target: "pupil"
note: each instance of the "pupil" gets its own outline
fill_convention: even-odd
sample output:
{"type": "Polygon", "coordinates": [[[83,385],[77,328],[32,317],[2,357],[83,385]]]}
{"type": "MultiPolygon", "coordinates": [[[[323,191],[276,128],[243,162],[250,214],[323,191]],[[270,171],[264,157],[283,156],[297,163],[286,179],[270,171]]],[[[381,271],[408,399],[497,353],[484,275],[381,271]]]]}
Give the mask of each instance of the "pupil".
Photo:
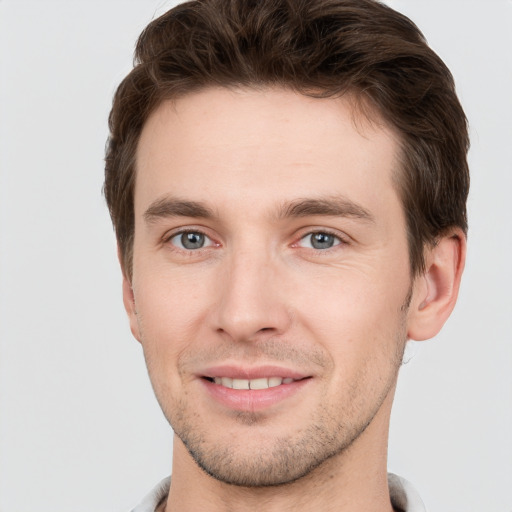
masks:
{"type": "Polygon", "coordinates": [[[200,233],[191,232],[182,234],[181,239],[182,246],[188,249],[197,249],[201,248],[204,244],[204,236],[200,233]]]}
{"type": "Polygon", "coordinates": [[[312,246],[316,249],[323,249],[332,248],[334,241],[334,236],[326,233],[314,233],[311,238],[312,246]]]}

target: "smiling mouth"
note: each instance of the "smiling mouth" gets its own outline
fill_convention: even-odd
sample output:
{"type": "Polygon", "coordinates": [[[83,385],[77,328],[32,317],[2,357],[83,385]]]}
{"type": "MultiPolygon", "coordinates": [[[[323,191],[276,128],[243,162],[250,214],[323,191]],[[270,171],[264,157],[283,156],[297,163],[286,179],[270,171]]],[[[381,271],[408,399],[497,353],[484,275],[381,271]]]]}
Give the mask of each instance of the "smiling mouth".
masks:
{"type": "Polygon", "coordinates": [[[313,375],[305,375],[293,370],[274,367],[244,368],[236,368],[232,366],[221,366],[223,367],[210,368],[199,376],[204,385],[204,389],[213,400],[222,407],[232,411],[247,412],[267,411],[297,394],[313,379],[313,375]]]}
{"type": "Polygon", "coordinates": [[[288,384],[305,379],[294,379],[290,377],[283,378],[279,377],[258,378],[252,379],[243,379],[227,377],[204,377],[204,379],[215,384],[229,389],[242,390],[262,390],[288,384]]]}

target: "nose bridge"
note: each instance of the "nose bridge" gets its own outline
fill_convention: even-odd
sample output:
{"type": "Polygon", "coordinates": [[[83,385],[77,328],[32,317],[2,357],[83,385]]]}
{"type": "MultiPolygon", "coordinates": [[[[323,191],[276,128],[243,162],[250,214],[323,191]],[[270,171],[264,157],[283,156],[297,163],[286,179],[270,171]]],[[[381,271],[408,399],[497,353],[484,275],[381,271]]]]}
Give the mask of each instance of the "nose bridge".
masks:
{"type": "Polygon", "coordinates": [[[289,321],[285,299],[279,287],[280,275],[277,268],[279,263],[266,248],[245,247],[232,250],[225,262],[225,267],[220,284],[220,294],[217,306],[217,329],[224,332],[236,341],[249,341],[265,333],[269,335],[274,335],[282,332],[287,328],[289,321]]]}

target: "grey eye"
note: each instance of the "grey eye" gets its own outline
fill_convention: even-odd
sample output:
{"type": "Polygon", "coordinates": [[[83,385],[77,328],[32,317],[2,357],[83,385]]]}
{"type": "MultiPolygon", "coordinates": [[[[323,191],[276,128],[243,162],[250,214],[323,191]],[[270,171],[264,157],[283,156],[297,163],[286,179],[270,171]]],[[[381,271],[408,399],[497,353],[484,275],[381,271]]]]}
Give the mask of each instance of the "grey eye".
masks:
{"type": "Polygon", "coordinates": [[[331,248],[341,243],[341,240],[336,236],[332,234],[324,232],[314,232],[316,233],[311,233],[305,236],[301,239],[301,246],[311,248],[318,250],[323,250],[331,248]]]}
{"type": "Polygon", "coordinates": [[[183,246],[187,249],[198,249],[204,246],[204,240],[205,238],[203,234],[199,233],[189,232],[191,233],[183,233],[181,236],[181,242],[183,246]]]}
{"type": "Polygon", "coordinates": [[[195,250],[200,249],[208,245],[211,245],[211,241],[203,233],[199,232],[191,231],[180,233],[171,238],[170,241],[173,245],[181,249],[190,250],[195,250]]]}
{"type": "Polygon", "coordinates": [[[311,245],[316,249],[325,249],[329,248],[333,246],[335,241],[335,237],[333,235],[325,233],[313,233],[311,236],[311,245]]]}

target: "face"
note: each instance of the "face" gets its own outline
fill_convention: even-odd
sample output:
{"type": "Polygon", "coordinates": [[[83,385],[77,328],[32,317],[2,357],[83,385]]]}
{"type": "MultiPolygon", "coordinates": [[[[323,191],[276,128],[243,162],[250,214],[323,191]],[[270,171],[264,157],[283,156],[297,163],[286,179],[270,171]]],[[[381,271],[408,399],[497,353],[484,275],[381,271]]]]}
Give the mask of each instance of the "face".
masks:
{"type": "Polygon", "coordinates": [[[146,123],[138,146],[135,197],[135,233],[132,283],[125,282],[124,296],[133,333],[142,343],[150,377],[161,407],[179,439],[178,443],[201,467],[221,481],[243,485],[274,485],[299,479],[333,457],[345,453],[390,402],[407,334],[407,301],[411,288],[405,220],[392,179],[396,166],[398,143],[394,133],[383,124],[358,118],[348,98],[313,99],[285,90],[229,90],[208,89],[159,106],[146,123]]]}

